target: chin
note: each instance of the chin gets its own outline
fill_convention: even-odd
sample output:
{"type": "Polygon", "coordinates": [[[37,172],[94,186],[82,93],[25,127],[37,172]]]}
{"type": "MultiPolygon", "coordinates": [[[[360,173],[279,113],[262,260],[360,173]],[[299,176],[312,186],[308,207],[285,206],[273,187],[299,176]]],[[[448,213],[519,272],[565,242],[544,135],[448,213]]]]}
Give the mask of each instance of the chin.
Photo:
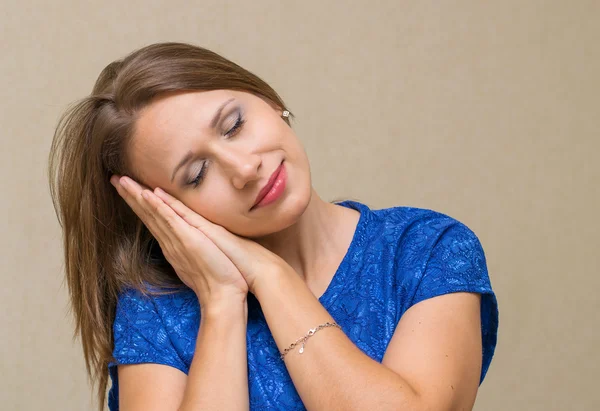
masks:
{"type": "Polygon", "coordinates": [[[284,230],[297,222],[310,204],[312,193],[312,189],[309,185],[308,188],[292,194],[288,194],[282,201],[272,205],[271,209],[259,210],[264,213],[255,219],[247,220],[243,223],[235,227],[235,231],[229,230],[241,236],[249,238],[258,238],[268,236],[284,230]]]}

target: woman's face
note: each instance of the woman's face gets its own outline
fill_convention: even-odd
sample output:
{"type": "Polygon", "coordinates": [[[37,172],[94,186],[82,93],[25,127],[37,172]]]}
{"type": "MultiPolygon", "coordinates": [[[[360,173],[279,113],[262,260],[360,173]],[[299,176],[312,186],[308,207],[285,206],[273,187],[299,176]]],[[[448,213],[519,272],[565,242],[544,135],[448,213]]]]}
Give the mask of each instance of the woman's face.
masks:
{"type": "Polygon", "coordinates": [[[190,208],[213,223],[220,225],[232,232],[245,237],[259,237],[279,231],[295,223],[308,205],[312,193],[309,164],[305,151],[294,132],[282,118],[282,112],[261,98],[249,93],[230,90],[209,91],[174,93],[158,98],[140,112],[128,152],[129,162],[143,184],[151,188],[159,187],[180,200],[190,208]],[[259,192],[282,162],[288,175],[283,194],[274,202],[251,210],[259,192]]]}

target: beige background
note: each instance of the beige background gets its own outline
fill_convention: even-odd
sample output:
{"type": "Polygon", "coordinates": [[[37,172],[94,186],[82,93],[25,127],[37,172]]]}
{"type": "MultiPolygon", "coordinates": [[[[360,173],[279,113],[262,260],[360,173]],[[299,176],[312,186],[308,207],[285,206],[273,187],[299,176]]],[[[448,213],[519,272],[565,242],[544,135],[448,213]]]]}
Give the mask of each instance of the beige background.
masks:
{"type": "Polygon", "coordinates": [[[4,410],[92,410],[79,344],[71,340],[72,327],[62,280],[60,231],[49,198],[45,170],[48,150],[58,117],[68,103],[88,93],[103,66],[142,45],[160,41],[187,41],[213,49],[263,77],[277,89],[298,117],[294,127],[308,151],[316,190],[326,199],[343,197],[359,199],[374,208],[407,205],[435,209],[463,221],[477,233],[485,249],[492,283],[500,302],[500,328],[497,352],[477,398],[476,410],[600,410],[597,384],[600,359],[598,252],[600,195],[598,190],[600,135],[600,1],[535,1],[531,0],[465,1],[161,1],[96,2],[40,1],[2,2],[0,9],[0,100],[2,197],[0,319],[0,403],[4,410]]]}

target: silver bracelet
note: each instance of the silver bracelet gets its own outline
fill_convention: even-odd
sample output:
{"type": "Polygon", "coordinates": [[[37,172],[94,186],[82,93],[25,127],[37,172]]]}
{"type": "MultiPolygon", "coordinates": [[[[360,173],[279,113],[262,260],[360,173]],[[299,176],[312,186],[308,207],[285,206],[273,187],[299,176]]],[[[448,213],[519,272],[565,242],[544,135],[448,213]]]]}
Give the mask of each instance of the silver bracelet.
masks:
{"type": "Polygon", "coordinates": [[[301,354],[304,352],[304,345],[307,339],[309,338],[322,328],[329,327],[333,326],[338,328],[341,330],[342,329],[338,324],[334,323],[327,322],[320,325],[315,328],[309,330],[307,334],[299,339],[293,343],[280,354],[280,358],[283,360],[285,355],[290,351],[298,344],[302,341],[302,345],[298,353],[301,354]]]}

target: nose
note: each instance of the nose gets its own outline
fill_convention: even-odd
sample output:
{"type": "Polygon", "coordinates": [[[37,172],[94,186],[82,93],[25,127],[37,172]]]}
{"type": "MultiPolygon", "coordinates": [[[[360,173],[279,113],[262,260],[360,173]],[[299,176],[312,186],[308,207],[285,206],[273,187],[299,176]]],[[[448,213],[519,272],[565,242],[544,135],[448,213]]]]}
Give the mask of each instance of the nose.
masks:
{"type": "Polygon", "coordinates": [[[217,157],[220,161],[225,172],[231,179],[234,186],[240,190],[244,188],[249,181],[260,179],[258,171],[262,163],[261,157],[259,155],[236,149],[230,146],[226,148],[228,149],[220,150],[217,157]]]}

